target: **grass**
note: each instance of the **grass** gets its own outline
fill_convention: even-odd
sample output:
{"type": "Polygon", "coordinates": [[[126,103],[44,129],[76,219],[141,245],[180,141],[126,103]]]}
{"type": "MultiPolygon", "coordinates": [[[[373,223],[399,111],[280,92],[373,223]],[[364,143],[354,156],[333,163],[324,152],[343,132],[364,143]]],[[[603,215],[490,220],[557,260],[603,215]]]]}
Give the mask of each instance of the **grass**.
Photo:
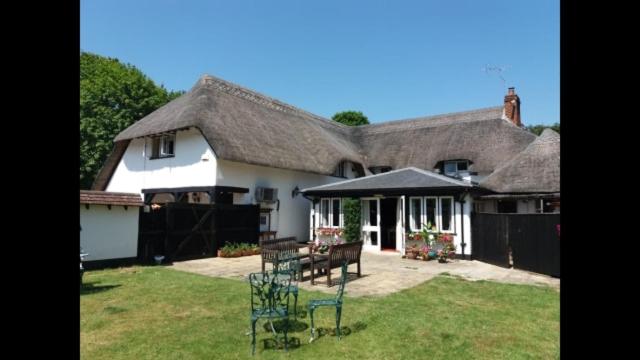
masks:
{"type": "MultiPolygon", "coordinates": [[[[256,358],[275,359],[287,358],[308,359],[318,358],[327,359],[544,359],[559,358],[559,292],[550,288],[479,281],[471,282],[447,276],[440,276],[414,287],[385,297],[345,298],[342,317],[343,337],[340,341],[330,333],[335,325],[335,311],[329,308],[316,310],[315,320],[323,335],[309,345],[309,321],[304,310],[290,335],[298,345],[287,352],[273,348],[271,333],[266,331],[263,320],[258,323],[256,358]]],[[[202,276],[160,267],[133,267],[87,272],[84,276],[85,285],[81,292],[81,358],[90,359],[250,359],[250,337],[245,335],[249,328],[249,285],[242,281],[202,276]]],[[[326,294],[301,290],[298,304],[301,309],[311,298],[327,298],[326,294]]]]}

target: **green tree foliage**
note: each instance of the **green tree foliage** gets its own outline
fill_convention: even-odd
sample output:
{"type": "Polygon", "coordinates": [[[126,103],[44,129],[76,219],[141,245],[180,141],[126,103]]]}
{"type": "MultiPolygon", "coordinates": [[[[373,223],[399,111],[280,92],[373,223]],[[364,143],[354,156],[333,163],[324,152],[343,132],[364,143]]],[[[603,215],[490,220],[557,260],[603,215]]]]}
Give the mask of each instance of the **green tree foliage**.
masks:
{"type": "Polygon", "coordinates": [[[352,242],[359,241],[361,236],[361,204],[359,199],[353,198],[348,199],[343,199],[344,219],[344,234],[346,242],[352,242]]]}
{"type": "Polygon", "coordinates": [[[550,128],[558,133],[560,133],[560,125],[559,123],[555,123],[551,126],[539,124],[541,125],[534,125],[526,126],[526,130],[527,130],[539,136],[546,128],[550,128]]]}
{"type": "Polygon", "coordinates": [[[135,122],[185,92],[168,92],[162,85],[158,86],[138,69],[131,65],[122,63],[115,59],[81,51],[80,57],[80,189],[89,189],[96,175],[113,147],[113,139],[120,132],[135,122]]]}
{"type": "Polygon", "coordinates": [[[341,123],[345,125],[352,126],[364,125],[369,124],[368,118],[361,112],[357,111],[342,111],[344,112],[339,112],[335,114],[332,118],[333,120],[341,123]]]}

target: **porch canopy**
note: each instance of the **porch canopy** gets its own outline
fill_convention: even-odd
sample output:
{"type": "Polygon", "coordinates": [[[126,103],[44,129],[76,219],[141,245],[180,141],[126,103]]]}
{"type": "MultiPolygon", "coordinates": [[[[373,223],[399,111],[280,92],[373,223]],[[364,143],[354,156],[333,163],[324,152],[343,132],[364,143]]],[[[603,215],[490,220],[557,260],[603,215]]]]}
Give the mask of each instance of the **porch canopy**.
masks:
{"type": "Polygon", "coordinates": [[[436,195],[443,194],[461,193],[479,187],[467,182],[413,167],[409,167],[384,173],[353,179],[347,180],[325,185],[303,189],[299,191],[306,196],[320,197],[327,196],[360,197],[381,195],[385,196],[404,195],[421,195],[427,193],[436,195]]]}

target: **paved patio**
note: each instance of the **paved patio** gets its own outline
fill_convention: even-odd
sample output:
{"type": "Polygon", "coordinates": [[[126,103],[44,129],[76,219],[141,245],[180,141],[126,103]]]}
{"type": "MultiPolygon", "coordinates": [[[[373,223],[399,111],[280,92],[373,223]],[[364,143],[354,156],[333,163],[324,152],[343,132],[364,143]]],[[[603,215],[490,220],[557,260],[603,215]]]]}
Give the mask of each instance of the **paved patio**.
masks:
{"type": "MultiPolygon", "coordinates": [[[[349,276],[349,282],[345,290],[345,294],[356,297],[367,296],[382,296],[412,287],[445,272],[454,275],[473,281],[482,280],[488,280],[507,283],[549,286],[559,290],[560,286],[560,279],[521,270],[503,268],[477,261],[454,260],[442,265],[436,261],[426,261],[403,259],[396,253],[384,253],[378,254],[363,252],[361,257],[362,277],[358,279],[355,274],[349,276]]],[[[171,267],[175,269],[210,276],[237,279],[244,279],[252,272],[259,272],[261,267],[260,255],[235,258],[210,258],[179,262],[175,262],[171,267]]],[[[337,287],[326,287],[326,275],[316,279],[316,284],[312,286],[309,280],[309,271],[305,271],[303,282],[299,283],[300,288],[334,294],[337,287]]],[[[331,274],[334,281],[339,279],[340,269],[334,269],[331,274]]],[[[355,273],[358,265],[349,265],[349,271],[355,273]]],[[[268,264],[266,268],[270,269],[272,265],[268,264]]]]}

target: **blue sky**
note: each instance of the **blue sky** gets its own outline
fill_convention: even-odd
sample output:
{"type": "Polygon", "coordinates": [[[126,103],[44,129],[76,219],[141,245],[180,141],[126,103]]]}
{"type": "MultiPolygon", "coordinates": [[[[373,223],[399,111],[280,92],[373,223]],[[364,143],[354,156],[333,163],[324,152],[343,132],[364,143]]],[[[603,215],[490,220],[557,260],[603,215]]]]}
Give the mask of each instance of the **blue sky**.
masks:
{"type": "Polygon", "coordinates": [[[116,58],[136,66],[158,83],[172,90],[189,90],[201,75],[207,73],[244,86],[325,117],[344,110],[361,110],[374,122],[424,116],[501,105],[508,86],[514,86],[522,101],[522,117],[525,125],[559,123],[559,1],[544,0],[530,1],[346,1],[257,1],[81,0],[80,43],[82,50],[116,58]],[[503,67],[504,85],[497,72],[482,71],[487,66],[503,67]]]}

